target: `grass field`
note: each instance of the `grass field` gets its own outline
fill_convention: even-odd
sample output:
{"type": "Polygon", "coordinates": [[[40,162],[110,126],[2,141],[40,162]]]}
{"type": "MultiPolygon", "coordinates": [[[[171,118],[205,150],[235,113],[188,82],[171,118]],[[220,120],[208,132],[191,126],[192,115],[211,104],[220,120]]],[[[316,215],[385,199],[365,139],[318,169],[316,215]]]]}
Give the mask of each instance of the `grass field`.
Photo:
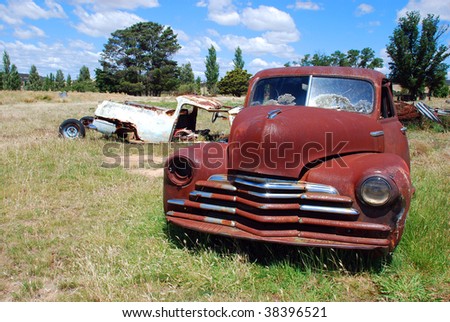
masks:
{"type": "Polygon", "coordinates": [[[61,99],[57,93],[0,92],[0,198],[0,301],[450,301],[449,246],[450,134],[427,122],[424,128],[413,127],[408,133],[412,158],[412,176],[416,191],[403,238],[389,263],[371,262],[368,254],[361,253],[287,247],[234,241],[185,232],[166,225],[162,208],[162,186],[161,169],[127,169],[123,167],[107,168],[101,166],[105,159],[103,147],[111,142],[123,149],[127,144],[104,139],[98,132],[89,132],[85,140],[67,141],[58,137],[58,125],[65,119],[93,114],[98,101],[105,99],[118,100],[136,100],[171,106],[171,98],[135,98],[122,95],[69,93],[67,98],[61,99]]]}

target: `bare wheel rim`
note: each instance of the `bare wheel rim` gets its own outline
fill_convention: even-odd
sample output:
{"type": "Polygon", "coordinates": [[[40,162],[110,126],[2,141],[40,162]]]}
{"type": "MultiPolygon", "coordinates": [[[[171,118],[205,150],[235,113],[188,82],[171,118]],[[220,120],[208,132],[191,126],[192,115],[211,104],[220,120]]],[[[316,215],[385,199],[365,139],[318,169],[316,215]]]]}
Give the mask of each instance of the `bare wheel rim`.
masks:
{"type": "Polygon", "coordinates": [[[76,138],[78,136],[79,130],[75,125],[69,125],[64,129],[64,133],[66,137],[71,138],[76,138]]]}

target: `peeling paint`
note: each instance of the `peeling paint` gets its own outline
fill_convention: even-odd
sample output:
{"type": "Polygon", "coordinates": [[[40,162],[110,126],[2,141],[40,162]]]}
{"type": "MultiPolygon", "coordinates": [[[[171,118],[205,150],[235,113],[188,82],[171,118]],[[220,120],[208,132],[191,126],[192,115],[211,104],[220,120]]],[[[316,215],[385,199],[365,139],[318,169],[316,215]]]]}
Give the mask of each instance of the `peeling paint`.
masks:
{"type": "Polygon", "coordinates": [[[87,127],[98,131],[107,135],[116,134],[120,135],[128,132],[132,132],[137,140],[150,143],[170,142],[172,139],[183,136],[187,140],[194,140],[198,136],[195,132],[195,127],[197,114],[196,111],[189,114],[183,113],[188,106],[192,106],[196,109],[202,109],[212,113],[226,113],[231,125],[232,121],[241,108],[232,108],[224,105],[218,100],[195,95],[185,95],[177,97],[177,107],[172,109],[132,102],[127,102],[121,103],[110,101],[104,101],[99,104],[95,112],[95,116],[91,124],[87,127]]]}

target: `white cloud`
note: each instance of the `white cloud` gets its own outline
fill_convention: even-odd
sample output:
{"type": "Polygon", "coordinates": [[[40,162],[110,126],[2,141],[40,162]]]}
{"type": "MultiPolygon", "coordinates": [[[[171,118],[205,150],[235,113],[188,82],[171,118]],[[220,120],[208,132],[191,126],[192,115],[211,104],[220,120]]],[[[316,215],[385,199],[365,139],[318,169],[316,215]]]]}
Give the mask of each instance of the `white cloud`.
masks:
{"type": "Polygon", "coordinates": [[[109,11],[118,9],[133,10],[140,7],[149,8],[159,7],[159,3],[158,0],[113,0],[115,1],[107,0],[74,0],[74,3],[81,5],[92,5],[92,9],[95,11],[109,11]]]}
{"type": "Polygon", "coordinates": [[[294,49],[287,44],[300,40],[300,33],[297,29],[294,21],[289,14],[274,7],[266,6],[260,6],[257,8],[252,8],[248,7],[243,10],[240,19],[243,25],[249,29],[255,31],[265,31],[261,35],[254,37],[246,37],[229,34],[225,35],[220,38],[220,43],[224,45],[229,51],[233,51],[239,46],[247,55],[260,55],[269,54],[284,58],[289,57],[294,53],[294,49]]]}
{"type": "Polygon", "coordinates": [[[46,9],[38,5],[34,1],[26,0],[24,1],[12,1],[8,3],[8,6],[4,5],[0,5],[0,16],[2,20],[9,24],[15,25],[23,23],[23,19],[26,18],[34,20],[42,19],[59,18],[65,18],[67,17],[61,5],[52,0],[45,0],[46,9]]]}
{"type": "Polygon", "coordinates": [[[76,40],[69,40],[69,47],[76,49],[81,49],[89,51],[93,51],[95,48],[94,44],[93,43],[89,43],[85,41],[78,39],[74,39],[76,40]]]}
{"type": "Polygon", "coordinates": [[[173,30],[174,34],[178,35],[177,36],[177,40],[180,42],[185,42],[190,40],[190,37],[182,30],[176,29],[178,30],[173,30]]]}
{"type": "Polygon", "coordinates": [[[355,16],[361,16],[372,13],[374,11],[374,7],[368,4],[363,3],[358,6],[355,14],[357,15],[355,16]]]}
{"type": "Polygon", "coordinates": [[[221,48],[217,42],[208,37],[200,37],[195,39],[194,39],[185,44],[181,44],[182,48],[177,52],[176,56],[182,57],[186,57],[190,59],[199,55],[204,52],[212,46],[213,46],[217,52],[221,51],[221,48]]]}
{"type": "Polygon", "coordinates": [[[35,26],[29,26],[29,28],[28,29],[20,28],[16,28],[14,32],[14,36],[20,39],[28,39],[38,37],[45,37],[45,32],[39,28],[35,26]]]}
{"type": "Polygon", "coordinates": [[[289,30],[296,29],[295,23],[291,16],[287,13],[280,10],[274,7],[264,6],[262,5],[255,9],[251,8],[247,8],[243,10],[242,17],[242,23],[251,30],[260,31],[270,30],[275,31],[284,31],[289,30]]]}
{"type": "Polygon", "coordinates": [[[208,18],[218,24],[226,26],[231,26],[239,24],[240,20],[240,17],[238,13],[234,11],[224,12],[218,12],[212,11],[208,13],[208,18]]]}
{"type": "MultiPolygon", "coordinates": [[[[82,20],[74,27],[80,32],[93,37],[108,37],[110,33],[118,29],[126,28],[136,23],[145,21],[144,19],[133,13],[129,12],[125,10],[134,10],[141,7],[146,8],[153,8],[161,6],[157,0],[117,0],[113,1],[107,0],[73,0],[77,6],[74,13],[82,20]]],[[[179,37],[183,37],[184,35],[180,33],[179,37]]]]}
{"type": "Polygon", "coordinates": [[[272,31],[264,33],[262,36],[264,38],[270,43],[275,44],[280,44],[294,42],[298,41],[300,37],[300,33],[295,29],[290,32],[288,31],[272,31]]]}
{"type": "Polygon", "coordinates": [[[220,35],[220,34],[217,30],[213,29],[207,29],[207,33],[211,36],[215,37],[219,37],[220,35]]]}
{"type": "Polygon", "coordinates": [[[199,77],[204,79],[205,61],[206,55],[205,51],[207,46],[206,39],[196,39],[191,41],[187,44],[182,46],[182,47],[177,53],[174,58],[178,63],[179,67],[183,64],[190,63],[195,77],[199,77]]]}
{"type": "Polygon", "coordinates": [[[217,56],[220,67],[220,75],[224,76],[227,71],[233,69],[232,57],[227,57],[227,52],[234,52],[238,45],[246,56],[264,55],[271,54],[283,58],[283,63],[277,62],[273,62],[265,64],[262,58],[257,58],[249,64],[247,69],[250,73],[254,73],[264,68],[283,66],[284,62],[289,60],[294,54],[294,49],[286,44],[277,44],[271,43],[263,37],[258,37],[250,38],[234,35],[225,35],[218,40],[218,42],[208,37],[200,37],[194,38],[185,44],[181,43],[182,47],[173,58],[178,61],[179,65],[191,62],[192,68],[196,77],[204,78],[205,60],[208,50],[212,44],[218,53],[223,50],[220,45],[228,51],[223,54],[217,56]]]}
{"type": "Polygon", "coordinates": [[[196,3],[198,7],[202,7],[207,6],[209,19],[221,25],[234,25],[241,24],[250,30],[258,32],[265,32],[258,36],[249,38],[235,35],[230,35],[221,36],[215,31],[209,34],[215,37],[220,37],[220,43],[224,45],[228,50],[233,51],[239,46],[246,54],[272,54],[281,57],[286,57],[290,55],[294,52],[293,48],[287,44],[300,40],[300,34],[292,17],[287,13],[272,6],[260,5],[258,8],[246,7],[239,13],[231,0],[213,0],[207,1],[203,0],[196,3]]]}
{"type": "Polygon", "coordinates": [[[439,15],[440,20],[446,21],[450,21],[450,0],[409,0],[408,4],[402,9],[397,13],[397,18],[405,16],[407,11],[419,11],[422,17],[426,17],[427,14],[432,14],[439,15]]]}
{"type": "Polygon", "coordinates": [[[66,18],[67,16],[64,11],[63,7],[58,3],[56,1],[50,0],[46,0],[45,2],[47,7],[50,9],[50,16],[47,18],[66,18]]]}
{"type": "Polygon", "coordinates": [[[222,50],[218,43],[209,37],[205,36],[201,37],[199,37],[191,41],[190,41],[188,45],[184,45],[190,48],[196,47],[201,51],[203,51],[209,49],[212,45],[218,53],[222,50]]]}
{"type": "Polygon", "coordinates": [[[14,15],[10,12],[9,8],[2,4],[0,4],[0,20],[1,20],[10,25],[17,25],[22,23],[22,19],[20,17],[12,16],[14,15]]]}
{"type": "Polygon", "coordinates": [[[40,42],[36,44],[28,44],[20,41],[10,42],[6,42],[0,41],[0,47],[7,51],[10,57],[11,62],[15,64],[21,73],[27,73],[32,65],[36,66],[40,75],[44,76],[51,73],[55,74],[58,69],[62,70],[66,77],[69,73],[74,79],[78,74],[80,68],[84,65],[88,66],[92,74],[95,68],[99,67],[98,61],[100,57],[100,53],[89,50],[84,48],[76,49],[59,42],[48,44],[40,42]]]}
{"type": "MultiPolygon", "coordinates": [[[[232,0],[210,0],[207,5],[208,9],[208,19],[218,24],[227,26],[231,26],[239,24],[240,20],[240,16],[235,7],[232,3],[232,0]]],[[[199,3],[204,6],[204,1],[199,3]]],[[[200,6],[198,2],[196,6],[200,6]]]]}
{"type": "Polygon", "coordinates": [[[208,3],[206,1],[202,0],[200,2],[199,0],[196,4],[197,7],[207,7],[208,5],[208,3]]]}
{"type": "Polygon", "coordinates": [[[205,57],[198,55],[199,56],[183,57],[177,57],[178,66],[180,66],[184,64],[190,63],[195,77],[200,76],[201,78],[204,76],[205,64],[205,57]]]}
{"type": "Polygon", "coordinates": [[[386,50],[386,48],[384,48],[379,51],[379,56],[382,60],[383,58],[383,67],[381,68],[377,68],[376,70],[381,72],[386,75],[388,75],[390,72],[389,68],[389,64],[388,64],[391,60],[386,50]]]}
{"type": "Polygon", "coordinates": [[[288,6],[297,10],[310,10],[314,11],[321,10],[321,6],[318,4],[314,2],[310,1],[298,1],[292,6],[288,6]]]}
{"type": "Polygon", "coordinates": [[[283,67],[284,63],[277,62],[271,61],[273,62],[268,62],[260,58],[254,58],[249,64],[249,72],[251,72],[253,74],[261,70],[270,68],[283,67]]]}
{"type": "Polygon", "coordinates": [[[137,15],[122,11],[107,11],[90,14],[80,7],[75,10],[75,14],[79,17],[81,21],[75,28],[80,32],[93,37],[109,37],[110,33],[118,29],[126,28],[136,23],[145,21],[137,15]]]}
{"type": "Polygon", "coordinates": [[[254,58],[249,64],[250,67],[263,68],[268,68],[269,64],[264,60],[260,58],[254,58]]]}
{"type": "Polygon", "coordinates": [[[202,37],[201,40],[202,44],[202,48],[207,49],[209,49],[213,45],[216,51],[216,52],[220,52],[222,50],[218,43],[210,38],[208,37],[202,37]]]}
{"type": "Polygon", "coordinates": [[[267,31],[257,37],[250,38],[228,35],[222,37],[222,41],[229,50],[234,50],[238,45],[245,53],[258,55],[265,54],[272,54],[281,57],[285,57],[292,54],[294,50],[288,43],[299,41],[300,34],[296,27],[295,22],[289,14],[273,7],[265,6],[260,6],[257,8],[247,8],[243,10],[241,22],[249,29],[256,31],[267,31]]]}
{"type": "Polygon", "coordinates": [[[277,44],[271,43],[266,39],[262,37],[247,38],[247,37],[232,35],[226,35],[222,37],[221,43],[222,43],[226,46],[228,50],[233,51],[239,46],[244,53],[251,55],[259,55],[270,54],[279,57],[285,57],[283,58],[291,57],[294,53],[294,49],[290,46],[286,44],[277,44]]]}
{"type": "Polygon", "coordinates": [[[189,44],[187,45],[181,45],[181,46],[180,50],[176,53],[176,56],[183,57],[184,60],[186,57],[191,58],[189,57],[194,57],[201,54],[202,50],[200,47],[195,44],[189,44]]]}
{"type": "Polygon", "coordinates": [[[239,14],[236,12],[225,12],[221,13],[211,12],[208,16],[210,20],[211,20],[221,25],[230,26],[237,25],[239,22],[239,14]]]}
{"type": "Polygon", "coordinates": [[[208,6],[208,18],[213,21],[221,25],[235,25],[241,23],[250,30],[257,31],[270,31],[271,33],[266,35],[265,38],[274,38],[274,36],[280,37],[280,39],[285,39],[290,42],[299,40],[299,34],[294,21],[289,14],[274,7],[261,5],[257,8],[246,7],[240,15],[232,4],[232,0],[211,0],[207,3],[204,1],[198,2],[196,6],[208,6]],[[278,32],[278,34],[272,33],[274,32],[278,32]]]}

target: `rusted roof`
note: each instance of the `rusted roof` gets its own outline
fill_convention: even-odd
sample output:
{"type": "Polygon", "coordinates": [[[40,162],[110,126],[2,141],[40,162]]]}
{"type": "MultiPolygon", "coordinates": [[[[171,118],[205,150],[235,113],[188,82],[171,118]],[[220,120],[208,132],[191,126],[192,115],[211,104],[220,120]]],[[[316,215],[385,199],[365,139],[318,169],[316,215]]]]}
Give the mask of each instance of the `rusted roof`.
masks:
{"type": "Polygon", "coordinates": [[[345,77],[345,76],[352,77],[371,79],[377,81],[386,78],[384,74],[380,72],[371,69],[357,68],[348,67],[332,66],[303,66],[299,67],[283,67],[264,70],[257,73],[252,78],[266,77],[277,76],[285,76],[308,75],[319,75],[323,76],[325,75],[345,77]]]}
{"type": "Polygon", "coordinates": [[[194,95],[182,95],[184,96],[178,96],[177,101],[182,100],[184,100],[186,104],[188,104],[196,106],[209,111],[220,110],[226,108],[219,100],[213,98],[194,95]]]}

